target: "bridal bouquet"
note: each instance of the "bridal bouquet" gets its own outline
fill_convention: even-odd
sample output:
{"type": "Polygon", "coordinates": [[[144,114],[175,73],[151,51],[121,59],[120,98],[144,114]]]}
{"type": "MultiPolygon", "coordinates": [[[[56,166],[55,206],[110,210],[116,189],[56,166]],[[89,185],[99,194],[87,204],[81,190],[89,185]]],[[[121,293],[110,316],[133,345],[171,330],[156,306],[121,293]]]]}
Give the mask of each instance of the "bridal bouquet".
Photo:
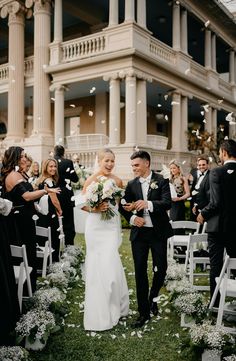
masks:
{"type": "MultiPolygon", "coordinates": [[[[85,195],[86,199],[86,204],[91,208],[97,207],[103,202],[108,202],[115,207],[116,203],[116,200],[124,195],[124,190],[118,187],[113,179],[108,178],[103,176],[99,176],[97,182],[94,181],[87,187],[85,195]]],[[[110,206],[107,211],[101,212],[101,220],[108,220],[115,216],[116,213],[114,211],[110,206]]]]}

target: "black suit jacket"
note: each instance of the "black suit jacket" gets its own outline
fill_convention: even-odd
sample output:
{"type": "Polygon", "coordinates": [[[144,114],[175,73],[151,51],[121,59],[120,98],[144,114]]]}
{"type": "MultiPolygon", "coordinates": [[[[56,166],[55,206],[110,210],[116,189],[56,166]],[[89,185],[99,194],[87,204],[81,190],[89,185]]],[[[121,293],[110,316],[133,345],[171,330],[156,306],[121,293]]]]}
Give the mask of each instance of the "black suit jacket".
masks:
{"type": "Polygon", "coordinates": [[[196,195],[192,196],[193,200],[193,202],[197,204],[197,208],[200,210],[201,210],[209,203],[210,199],[210,191],[209,176],[210,172],[208,169],[203,179],[198,190],[195,190],[199,192],[196,195]]]}
{"type": "Polygon", "coordinates": [[[206,207],[202,210],[202,214],[203,218],[207,221],[207,232],[218,232],[231,234],[235,234],[235,227],[236,217],[235,213],[236,203],[236,162],[230,162],[212,170],[211,170],[209,179],[210,185],[210,201],[206,207]]]}
{"type": "Polygon", "coordinates": [[[73,182],[77,182],[78,181],[78,177],[75,171],[73,163],[70,159],[63,158],[61,157],[55,156],[56,161],[57,159],[58,165],[58,169],[59,177],[58,186],[61,187],[65,187],[67,183],[64,179],[68,179],[73,182]]]}
{"type": "MultiPolygon", "coordinates": [[[[167,212],[171,207],[171,198],[169,184],[169,180],[163,178],[163,176],[152,171],[152,176],[147,196],[147,200],[152,201],[153,205],[153,212],[149,212],[152,222],[154,229],[161,237],[166,238],[170,237],[173,233],[172,228],[169,222],[169,218],[167,212]],[[158,187],[155,189],[152,188],[152,184],[158,187]]],[[[142,188],[138,177],[128,182],[125,192],[124,198],[128,203],[143,199],[142,188]]],[[[132,225],[130,236],[131,241],[135,240],[141,228],[132,225]]],[[[120,207],[120,211],[124,216],[129,223],[131,217],[134,213],[125,211],[121,205],[120,207]]],[[[142,217],[143,215],[143,209],[142,211],[137,212],[137,216],[142,217]]]]}

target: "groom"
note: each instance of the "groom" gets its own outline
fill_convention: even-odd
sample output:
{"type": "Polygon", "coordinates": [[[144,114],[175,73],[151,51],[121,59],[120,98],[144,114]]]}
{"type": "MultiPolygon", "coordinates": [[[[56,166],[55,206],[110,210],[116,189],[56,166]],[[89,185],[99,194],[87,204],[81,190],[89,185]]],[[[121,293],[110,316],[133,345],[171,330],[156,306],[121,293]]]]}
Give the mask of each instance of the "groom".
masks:
{"type": "Polygon", "coordinates": [[[149,153],[145,151],[137,151],[131,155],[131,165],[136,179],[129,181],[126,189],[124,198],[126,202],[120,209],[125,218],[132,226],[130,236],[135,269],[135,274],[139,317],[132,327],[142,327],[146,321],[150,319],[150,310],[153,315],[157,315],[158,311],[157,303],[155,299],[164,283],[167,267],[167,238],[172,236],[172,230],[167,213],[171,206],[171,198],[169,185],[169,181],[165,179],[160,175],[150,170],[150,164],[151,161],[149,153]],[[149,294],[149,287],[147,269],[147,265],[149,250],[151,250],[153,263],[153,276],[152,285],[149,294]]]}

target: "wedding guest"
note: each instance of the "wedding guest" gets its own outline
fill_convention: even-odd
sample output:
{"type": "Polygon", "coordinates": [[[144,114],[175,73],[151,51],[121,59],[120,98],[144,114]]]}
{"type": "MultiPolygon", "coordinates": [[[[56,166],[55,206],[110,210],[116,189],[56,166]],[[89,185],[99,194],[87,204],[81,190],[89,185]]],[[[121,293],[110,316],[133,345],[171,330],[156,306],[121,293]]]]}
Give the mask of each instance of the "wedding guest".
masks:
{"type": "Polygon", "coordinates": [[[197,162],[198,174],[198,179],[193,189],[192,187],[191,193],[193,204],[192,212],[195,217],[195,221],[199,212],[209,203],[210,197],[210,193],[209,176],[210,172],[209,167],[209,161],[207,157],[202,156],[198,158],[197,162]]]}
{"type": "MultiPolygon", "coordinates": [[[[210,261],[210,293],[212,298],[216,285],[215,278],[219,276],[223,263],[224,249],[229,256],[235,258],[236,256],[235,227],[236,181],[236,142],[231,139],[222,141],[219,151],[219,155],[222,165],[222,166],[212,169],[209,176],[210,188],[210,202],[202,209],[197,218],[197,221],[201,223],[207,221],[208,242],[210,261]]],[[[219,301],[219,294],[214,305],[218,307],[219,301]]]]}
{"type": "Polygon", "coordinates": [[[150,318],[150,310],[153,315],[157,315],[158,311],[156,300],[160,290],[163,285],[167,268],[167,238],[173,234],[167,213],[171,206],[171,199],[169,183],[169,179],[164,179],[162,175],[153,172],[150,168],[151,159],[149,153],[145,151],[137,151],[132,154],[131,159],[131,165],[136,178],[128,182],[125,192],[123,206],[120,206],[120,211],[132,226],[130,237],[135,269],[135,274],[139,317],[133,325],[133,327],[142,327],[150,318]],[[151,288],[149,293],[149,286],[147,270],[148,256],[150,249],[152,256],[152,262],[153,276],[151,288]],[[131,213],[135,210],[136,214],[131,213]]]}
{"type": "MultiPolygon", "coordinates": [[[[60,245],[59,234],[57,230],[59,228],[59,224],[58,217],[62,216],[62,211],[60,203],[56,193],[52,193],[43,197],[47,197],[47,203],[48,213],[46,214],[39,213],[39,219],[36,224],[43,227],[51,227],[52,248],[54,249],[52,256],[53,261],[55,262],[59,261],[59,255],[60,245]]],[[[42,168],[42,174],[37,183],[39,189],[44,189],[45,185],[49,188],[55,188],[58,181],[58,175],[57,160],[50,158],[44,161],[42,168]]],[[[38,239],[41,237],[37,237],[38,243],[40,244],[42,240],[38,239]]]]}
{"type": "Polygon", "coordinates": [[[169,164],[170,172],[170,183],[174,186],[177,196],[177,197],[172,198],[172,202],[170,212],[170,218],[172,221],[185,220],[185,201],[190,195],[190,191],[187,179],[183,175],[182,170],[180,164],[177,160],[173,159],[169,164]]]}
{"type": "Polygon", "coordinates": [[[0,346],[5,345],[11,345],[14,340],[10,335],[14,330],[16,322],[19,316],[19,304],[18,302],[16,285],[13,267],[11,257],[10,245],[9,242],[10,238],[8,233],[8,229],[6,221],[6,217],[10,212],[13,204],[9,201],[0,197],[0,346]]]}
{"type": "Polygon", "coordinates": [[[33,162],[29,171],[29,184],[30,182],[35,190],[35,186],[38,179],[40,175],[40,170],[39,163],[37,161],[33,161],[33,162]]]}
{"type": "Polygon", "coordinates": [[[36,284],[36,275],[37,271],[36,256],[36,242],[35,225],[32,217],[35,214],[34,201],[51,192],[59,193],[59,189],[51,189],[46,186],[42,189],[33,191],[32,185],[26,180],[23,174],[26,166],[26,159],[24,149],[18,146],[14,146],[7,149],[4,154],[2,172],[3,187],[5,192],[5,197],[12,201],[13,205],[12,211],[8,217],[9,225],[10,238],[14,244],[19,245],[25,244],[26,248],[29,266],[33,268],[31,274],[32,290],[35,290],[36,284]]]}
{"type": "Polygon", "coordinates": [[[64,157],[65,151],[64,147],[61,145],[57,145],[54,149],[54,157],[58,163],[58,170],[59,176],[58,185],[61,190],[60,198],[60,202],[63,213],[63,228],[65,236],[65,244],[74,244],[75,231],[74,218],[73,213],[74,201],[72,201],[74,193],[72,189],[71,182],[78,182],[78,177],[75,171],[72,161],[64,157]]]}

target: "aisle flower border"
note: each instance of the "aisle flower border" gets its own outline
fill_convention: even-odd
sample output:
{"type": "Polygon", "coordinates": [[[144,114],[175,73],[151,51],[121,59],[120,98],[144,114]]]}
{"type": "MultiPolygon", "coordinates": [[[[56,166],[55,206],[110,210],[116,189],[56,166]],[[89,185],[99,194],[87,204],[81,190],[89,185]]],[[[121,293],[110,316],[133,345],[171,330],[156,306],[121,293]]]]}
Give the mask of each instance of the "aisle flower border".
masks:
{"type": "MultiPolygon", "coordinates": [[[[46,345],[47,340],[51,333],[55,332],[64,326],[65,321],[64,320],[67,311],[66,300],[68,287],[74,285],[77,281],[81,279],[81,265],[84,260],[84,256],[80,247],[70,245],[65,248],[61,256],[60,262],[54,263],[50,269],[48,275],[44,278],[38,278],[37,283],[37,289],[31,299],[27,302],[26,306],[29,310],[24,314],[21,317],[16,326],[17,341],[20,343],[26,337],[31,344],[38,338],[46,345]],[[35,321],[29,323],[29,319],[35,321]],[[43,330],[46,333],[43,335],[43,330]]],[[[26,361],[30,360],[28,351],[24,348],[20,346],[14,346],[10,347],[2,346],[0,349],[0,355],[4,357],[8,361],[26,361]]]]}

